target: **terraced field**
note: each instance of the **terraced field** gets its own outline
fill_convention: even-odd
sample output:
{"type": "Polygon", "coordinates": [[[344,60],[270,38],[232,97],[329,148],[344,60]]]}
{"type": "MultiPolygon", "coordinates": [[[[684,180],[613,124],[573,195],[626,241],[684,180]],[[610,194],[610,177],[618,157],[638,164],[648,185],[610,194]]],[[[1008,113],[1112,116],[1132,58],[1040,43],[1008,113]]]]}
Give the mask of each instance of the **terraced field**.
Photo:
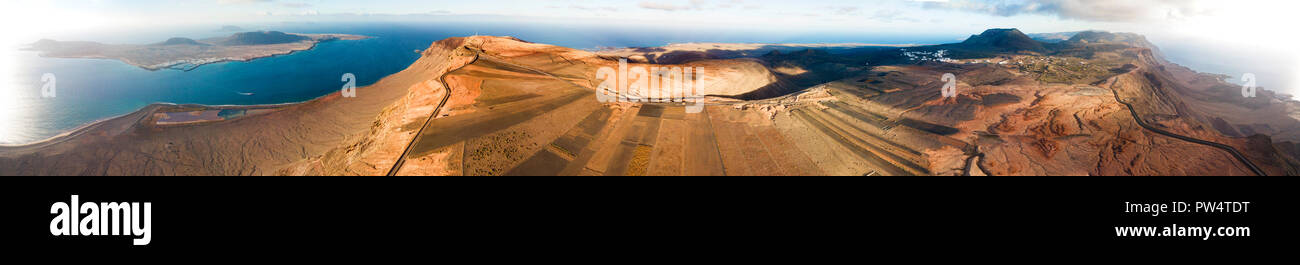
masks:
{"type": "Polygon", "coordinates": [[[471,96],[473,100],[445,105],[446,114],[429,123],[407,157],[420,165],[402,174],[427,174],[420,169],[435,168],[457,175],[817,175],[936,175],[921,148],[932,149],[948,145],[965,150],[966,144],[940,134],[953,128],[900,117],[899,113],[880,113],[863,104],[870,98],[884,93],[840,82],[821,86],[827,97],[812,101],[780,99],[711,104],[699,113],[687,113],[684,105],[663,103],[597,103],[588,75],[592,67],[544,53],[480,60],[446,75],[453,92],[471,96]],[[778,105],[788,110],[775,113],[764,111],[778,105]]]}
{"type": "MultiPolygon", "coordinates": [[[[1122,140],[1146,135],[1111,136],[1106,128],[1132,126],[1109,98],[1116,95],[1091,85],[1043,83],[1035,75],[1010,66],[983,63],[890,65],[841,71],[834,75],[796,77],[802,82],[814,84],[793,92],[791,80],[777,79],[769,86],[783,95],[757,99],[723,96],[707,97],[702,113],[687,113],[685,105],[673,103],[611,103],[597,102],[595,68],[614,64],[609,58],[569,59],[576,54],[537,48],[490,54],[481,52],[481,59],[447,75],[453,100],[439,117],[426,126],[407,159],[417,161],[407,175],[576,175],[597,176],[686,175],[893,175],[967,175],[1086,174],[1110,172],[1090,165],[1113,163],[1107,152],[1135,153],[1107,146],[1130,145],[1122,140]],[[959,76],[959,96],[942,98],[940,77],[946,72],[959,76]]],[[[1185,147],[1159,140],[1155,145],[1185,147]]],[[[1069,61],[1073,65],[1096,65],[1069,61]]]]}

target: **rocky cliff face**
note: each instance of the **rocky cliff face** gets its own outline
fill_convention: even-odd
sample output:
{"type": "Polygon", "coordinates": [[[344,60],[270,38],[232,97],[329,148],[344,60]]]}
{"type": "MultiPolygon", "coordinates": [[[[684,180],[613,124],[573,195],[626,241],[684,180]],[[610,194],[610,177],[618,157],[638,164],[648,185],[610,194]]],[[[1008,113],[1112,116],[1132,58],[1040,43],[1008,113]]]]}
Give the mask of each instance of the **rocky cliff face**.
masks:
{"type": "Polygon", "coordinates": [[[1225,145],[1240,151],[1250,163],[1256,165],[1269,175],[1289,175],[1297,173],[1294,159],[1287,158],[1270,144],[1267,136],[1237,137],[1226,135],[1215,129],[1215,122],[1224,123],[1211,109],[1220,109],[1222,102],[1198,96],[1201,91],[1189,86],[1185,77],[1169,70],[1176,66],[1166,62],[1149,48],[1141,46],[1140,38],[1125,37],[1118,40],[1112,37],[1078,36],[1069,41],[1079,45],[1121,42],[1129,46],[1116,52],[1124,55],[1126,64],[1113,70],[1117,74],[1089,86],[1058,89],[1041,89],[1033,95],[1036,99],[1026,108],[1000,114],[999,122],[989,127],[987,131],[1003,136],[985,150],[994,174],[1012,174],[1049,175],[1062,173],[1104,175],[1253,175],[1257,173],[1226,150],[1176,138],[1143,128],[1137,119],[1153,128],[1186,137],[1225,145]],[[1133,111],[1119,102],[1130,103],[1133,111]]]}
{"type": "Polygon", "coordinates": [[[435,80],[449,69],[468,63],[474,57],[463,49],[463,38],[453,38],[434,43],[423,57],[406,69],[368,86],[357,88],[357,97],[346,98],[334,93],[304,103],[281,106],[261,106],[267,113],[226,121],[180,126],[161,126],[153,122],[158,112],[200,110],[212,107],[155,105],[125,116],[94,124],[66,135],[32,145],[0,148],[0,172],[22,175],[262,175],[281,174],[376,175],[385,172],[411,137],[407,124],[425,118],[442,94],[442,88],[435,80]]]}
{"type": "MultiPolygon", "coordinates": [[[[1252,104],[1241,104],[1241,93],[1224,93],[1217,95],[1206,95],[1207,91],[1192,84],[1200,74],[1181,72],[1186,69],[1167,62],[1157,55],[1152,48],[1140,47],[1146,40],[1129,36],[1123,41],[1134,42],[1134,50],[1137,55],[1136,68],[1107,80],[1120,99],[1132,104],[1141,119],[1152,126],[1181,135],[1230,146],[1238,150],[1251,161],[1270,175],[1294,175],[1297,171],[1297,161],[1288,158],[1274,148],[1268,136],[1260,134],[1244,135],[1230,133],[1234,127],[1223,117],[1240,122],[1248,122],[1253,119],[1238,118],[1251,115],[1232,113],[1238,111],[1250,112],[1248,109],[1266,107],[1271,104],[1287,104],[1283,102],[1256,101],[1252,104]]],[[[1285,115],[1254,117],[1263,118],[1294,124],[1295,120],[1285,115]]],[[[1235,86],[1230,92],[1240,92],[1235,86]]]]}
{"type": "MultiPolygon", "coordinates": [[[[487,37],[470,38],[449,38],[434,43],[422,52],[422,57],[405,70],[386,78],[372,86],[378,89],[394,90],[402,95],[396,101],[384,107],[373,119],[368,129],[353,136],[321,154],[296,162],[277,172],[286,175],[385,175],[415,136],[413,125],[422,124],[448,95],[440,77],[450,71],[461,67],[473,61],[475,56],[469,45],[483,42],[487,37]]],[[[358,94],[367,92],[363,90],[358,94]]]]}

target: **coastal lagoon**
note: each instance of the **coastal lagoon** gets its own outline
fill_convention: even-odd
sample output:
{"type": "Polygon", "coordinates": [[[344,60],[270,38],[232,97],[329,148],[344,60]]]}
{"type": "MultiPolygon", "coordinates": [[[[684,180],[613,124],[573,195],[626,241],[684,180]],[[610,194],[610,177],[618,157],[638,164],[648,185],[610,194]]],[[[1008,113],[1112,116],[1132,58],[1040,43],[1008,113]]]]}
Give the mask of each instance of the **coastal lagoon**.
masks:
{"type": "Polygon", "coordinates": [[[0,100],[0,144],[19,144],[42,140],[96,121],[130,113],[152,103],[188,103],[214,105],[243,105],[288,103],[305,101],[339,90],[344,84],[340,77],[346,73],[355,74],[357,86],[369,85],[383,77],[401,70],[420,57],[414,50],[427,47],[432,37],[402,36],[402,32],[368,31],[377,38],[361,40],[322,42],[314,49],[244,62],[227,62],[204,65],[190,71],[168,70],[150,71],[115,60],[105,59],[69,59],[40,57],[34,52],[23,51],[7,53],[11,64],[5,86],[7,98],[0,100]],[[55,98],[43,98],[41,91],[45,83],[41,78],[46,72],[55,76],[55,98]]]}

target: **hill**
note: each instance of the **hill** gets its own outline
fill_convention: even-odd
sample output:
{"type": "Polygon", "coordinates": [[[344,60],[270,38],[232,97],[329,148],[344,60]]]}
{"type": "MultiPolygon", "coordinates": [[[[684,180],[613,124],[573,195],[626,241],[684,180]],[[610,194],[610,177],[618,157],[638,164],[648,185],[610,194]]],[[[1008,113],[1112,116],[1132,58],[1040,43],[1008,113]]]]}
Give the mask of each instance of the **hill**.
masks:
{"type": "Polygon", "coordinates": [[[176,38],[170,38],[159,45],[198,45],[203,46],[210,45],[212,44],[202,43],[192,39],[179,37],[174,37],[176,38]]]}
{"type": "Polygon", "coordinates": [[[1041,42],[1034,40],[1017,29],[989,29],[978,35],[974,35],[959,44],[966,48],[980,48],[995,49],[1003,51],[1028,51],[1041,52],[1047,50],[1041,42]]]}
{"type": "Polygon", "coordinates": [[[247,32],[237,33],[223,40],[216,42],[221,45],[263,45],[276,44],[291,43],[312,40],[312,38],[307,36],[292,34],[276,31],[260,31],[256,32],[247,32]]]}

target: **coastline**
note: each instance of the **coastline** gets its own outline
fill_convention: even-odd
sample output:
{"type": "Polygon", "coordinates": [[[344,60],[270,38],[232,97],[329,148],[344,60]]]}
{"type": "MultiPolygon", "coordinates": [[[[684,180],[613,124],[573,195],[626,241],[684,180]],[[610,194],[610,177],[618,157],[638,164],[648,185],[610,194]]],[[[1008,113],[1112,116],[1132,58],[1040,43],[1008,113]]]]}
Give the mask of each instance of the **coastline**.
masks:
{"type": "MultiPolygon", "coordinates": [[[[50,137],[28,143],[18,144],[0,144],[0,155],[6,152],[43,145],[52,144],[74,138],[98,127],[113,122],[121,122],[121,119],[133,116],[141,116],[132,122],[137,124],[163,109],[168,107],[183,108],[199,108],[203,110],[242,109],[274,109],[279,110],[285,108],[308,103],[328,97],[337,92],[333,92],[303,101],[271,104],[238,105],[234,104],[216,105],[192,104],[183,104],[164,102],[151,103],[134,111],[120,115],[96,120],[50,137]]],[[[216,122],[233,121],[251,117],[256,115],[246,115],[234,119],[187,124],[171,125],[162,125],[168,127],[204,124],[216,122]]]]}
{"type": "MultiPolygon", "coordinates": [[[[129,62],[122,59],[112,58],[102,58],[105,59],[112,59],[120,61],[127,64],[151,71],[166,70],[177,70],[187,72],[198,68],[205,65],[228,62],[247,62],[259,59],[281,56],[291,55],[298,52],[307,51],[314,49],[321,43],[339,41],[339,39],[331,39],[313,42],[309,46],[302,49],[291,49],[283,52],[267,54],[248,58],[218,58],[214,60],[201,62],[185,68],[181,69],[174,68],[174,66],[190,63],[188,62],[176,62],[165,65],[140,65],[129,62]]],[[[374,38],[369,36],[361,36],[362,38],[348,40],[360,40],[374,38]]]]}
{"type": "Polygon", "coordinates": [[[348,34],[292,34],[310,39],[296,42],[254,45],[217,46],[210,44],[203,44],[209,46],[147,44],[141,45],[116,45],[93,42],[64,42],[50,41],[54,45],[42,41],[22,49],[38,52],[38,56],[46,58],[84,59],[111,59],[150,71],[169,69],[183,71],[189,71],[208,64],[237,61],[246,62],[259,59],[290,54],[315,49],[319,43],[344,40],[361,40],[375,38],[371,36],[348,34]],[[160,54],[173,53],[190,53],[190,55],[170,55],[174,57],[194,56],[199,58],[161,59],[152,57],[169,55],[139,55],[135,52],[142,50],[160,54]],[[70,45],[82,48],[70,49],[59,45],[70,45]],[[96,52],[86,53],[81,49],[96,50],[96,52]],[[51,48],[42,45],[53,46],[58,48],[51,48]]]}
{"type": "Polygon", "coordinates": [[[469,58],[453,50],[461,46],[463,38],[449,38],[431,44],[419,59],[401,71],[385,76],[373,84],[356,87],[361,96],[344,98],[340,93],[329,93],[302,102],[260,105],[187,105],[156,103],[127,114],[95,122],[41,141],[19,145],[0,146],[0,170],[19,175],[300,175],[304,172],[328,172],[332,174],[384,174],[367,165],[386,165],[394,161],[398,143],[407,142],[412,135],[403,131],[405,120],[426,116],[434,93],[424,89],[433,78],[465,62],[469,58]],[[243,109],[248,111],[211,111],[230,108],[243,109]]]}
{"type": "MultiPolygon", "coordinates": [[[[152,103],[126,114],[96,120],[50,137],[32,142],[20,144],[0,144],[0,156],[7,152],[23,149],[37,148],[58,143],[75,138],[88,132],[111,123],[122,122],[126,119],[133,119],[130,127],[137,127],[139,123],[166,108],[198,108],[202,110],[247,109],[274,109],[279,110],[284,108],[311,102],[328,96],[332,93],[304,101],[274,104],[240,105],[219,105],[183,104],[160,102],[152,103]]],[[[156,125],[162,127],[186,126],[228,121],[233,121],[257,115],[245,115],[238,118],[218,121],[199,122],[173,125],[156,125]]]]}
{"type": "MultiPolygon", "coordinates": [[[[144,114],[146,117],[164,107],[193,107],[211,110],[237,108],[244,109],[267,108],[281,108],[309,102],[325,97],[338,92],[334,91],[302,100],[276,103],[243,105],[239,104],[224,104],[216,105],[168,102],[158,101],[147,104],[129,112],[88,121],[67,129],[61,130],[56,134],[26,142],[12,143],[0,143],[0,152],[7,152],[16,149],[48,144],[59,142],[64,138],[74,138],[105,123],[115,122],[124,117],[144,114]]],[[[247,62],[259,59],[280,56],[288,56],[300,52],[312,50],[322,43],[343,40],[358,40],[376,38],[371,36],[357,35],[349,35],[359,37],[354,39],[345,39],[333,38],[313,42],[309,48],[292,50],[280,53],[245,59],[231,59],[209,62],[187,69],[171,69],[186,72],[203,65],[231,62],[247,62]]],[[[143,66],[118,58],[112,58],[100,56],[68,57],[56,57],[46,56],[35,50],[19,49],[25,52],[33,52],[40,58],[87,60],[108,60],[147,70],[151,72],[168,69],[166,68],[152,68],[143,66]]],[[[380,79],[396,73],[396,72],[380,77],[380,79]]]]}

